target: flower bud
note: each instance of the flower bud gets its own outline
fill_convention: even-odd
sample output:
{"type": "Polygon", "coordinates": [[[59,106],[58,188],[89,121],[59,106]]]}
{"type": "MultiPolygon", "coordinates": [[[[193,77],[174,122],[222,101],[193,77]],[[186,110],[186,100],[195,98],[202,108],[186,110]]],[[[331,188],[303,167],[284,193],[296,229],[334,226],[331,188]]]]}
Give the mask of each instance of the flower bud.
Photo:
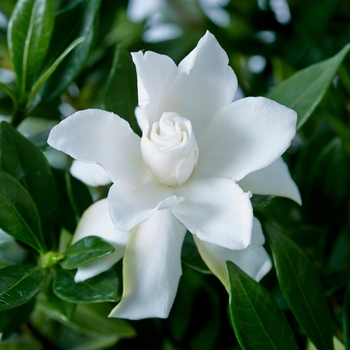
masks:
{"type": "Polygon", "coordinates": [[[165,112],[158,122],[153,123],[151,129],[146,129],[141,141],[141,150],[144,161],[155,178],[160,182],[169,186],[177,186],[182,184],[189,178],[197,164],[198,158],[198,148],[196,140],[192,130],[191,122],[186,118],[180,116],[176,113],[172,112],[165,112]]]}

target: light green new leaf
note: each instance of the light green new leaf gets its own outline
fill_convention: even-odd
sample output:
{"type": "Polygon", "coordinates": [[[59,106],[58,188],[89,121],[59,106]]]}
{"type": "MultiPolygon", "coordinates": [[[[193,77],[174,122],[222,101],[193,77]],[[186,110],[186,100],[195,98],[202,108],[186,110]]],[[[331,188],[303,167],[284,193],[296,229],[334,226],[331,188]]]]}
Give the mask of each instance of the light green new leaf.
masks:
{"type": "Polygon", "coordinates": [[[45,245],[43,239],[39,214],[35,203],[32,198],[23,186],[14,178],[0,170],[0,228],[10,235],[22,242],[27,244],[41,253],[45,253],[45,245]]]}
{"type": "Polygon", "coordinates": [[[242,348],[246,350],[254,349],[255,350],[282,350],[297,350],[298,347],[291,329],[283,313],[276,303],[271,297],[266,289],[247,275],[233,263],[228,261],[226,264],[229,277],[230,289],[230,299],[229,303],[231,320],[237,338],[242,348]]]}
{"type": "Polygon", "coordinates": [[[303,125],[320,102],[325,94],[335,75],[340,65],[349,51],[350,49],[350,44],[347,44],[337,55],[299,71],[289,78],[284,81],[268,94],[267,97],[295,110],[298,113],[297,128],[298,129],[303,125]]]}
{"type": "Polygon", "coordinates": [[[137,82],[136,69],[131,57],[130,53],[126,51],[123,47],[118,46],[115,54],[112,68],[110,72],[104,96],[105,109],[115,113],[129,122],[134,132],[140,134],[140,130],[136,121],[134,112],[138,103],[137,94],[137,82]]]}
{"type": "Polygon", "coordinates": [[[54,23],[54,0],[19,0],[16,5],[9,22],[8,33],[8,41],[10,54],[16,74],[21,98],[24,98],[25,94],[32,85],[42,70],[42,64],[45,58],[49,46],[54,23]]]}
{"type": "Polygon", "coordinates": [[[78,241],[67,249],[65,253],[65,258],[60,264],[64,269],[71,270],[83,265],[89,262],[107,255],[113,252],[115,249],[111,244],[105,241],[101,238],[96,236],[88,236],[78,241]]]}
{"type": "Polygon", "coordinates": [[[0,269],[0,311],[8,310],[17,307],[26,303],[34,297],[41,289],[45,281],[46,276],[44,270],[36,266],[28,265],[12,265],[10,266],[6,266],[0,269]]]}
{"type": "Polygon", "coordinates": [[[85,303],[108,302],[106,301],[116,302],[120,300],[121,296],[121,286],[119,281],[119,277],[116,271],[112,268],[96,276],[82,282],[76,283],[74,280],[75,271],[59,270],[56,271],[54,282],[54,293],[63,300],[74,303],[85,303]]]}
{"type": "Polygon", "coordinates": [[[325,296],[317,274],[304,252],[292,241],[283,234],[274,226],[270,224],[265,224],[265,230],[272,249],[274,261],[280,286],[285,299],[296,318],[308,336],[319,350],[326,350],[333,349],[331,319],[325,296]]]}

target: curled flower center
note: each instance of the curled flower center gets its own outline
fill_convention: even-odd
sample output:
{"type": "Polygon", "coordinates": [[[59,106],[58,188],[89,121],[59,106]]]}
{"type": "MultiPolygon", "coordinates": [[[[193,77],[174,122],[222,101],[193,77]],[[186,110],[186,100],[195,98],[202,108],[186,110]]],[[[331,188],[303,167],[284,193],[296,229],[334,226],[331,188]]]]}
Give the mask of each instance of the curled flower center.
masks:
{"type": "Polygon", "coordinates": [[[198,148],[196,140],[192,130],[191,122],[186,118],[180,116],[176,113],[172,112],[165,112],[159,120],[152,125],[150,130],[146,130],[142,138],[141,145],[142,156],[149,169],[158,181],[166,185],[173,186],[177,186],[183,184],[191,175],[198,162],[198,148]]]}

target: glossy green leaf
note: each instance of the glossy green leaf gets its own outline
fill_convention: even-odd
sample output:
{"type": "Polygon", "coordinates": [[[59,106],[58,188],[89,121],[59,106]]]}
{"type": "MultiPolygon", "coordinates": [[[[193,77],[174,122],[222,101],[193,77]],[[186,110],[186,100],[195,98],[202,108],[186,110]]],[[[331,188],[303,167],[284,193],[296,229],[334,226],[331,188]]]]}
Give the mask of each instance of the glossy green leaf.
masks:
{"type": "Polygon", "coordinates": [[[36,266],[26,265],[13,265],[9,266],[6,266],[0,269],[0,311],[3,311],[15,308],[26,303],[34,297],[40,290],[44,284],[46,275],[44,270],[36,266]]]}
{"type": "MultiPolygon", "coordinates": [[[[47,80],[54,72],[69,53],[85,40],[85,38],[81,37],[76,39],[67,47],[67,48],[53,63],[38,79],[33,86],[29,94],[28,100],[31,101],[42,86],[47,80]]],[[[37,99],[31,106],[31,111],[40,101],[40,99],[37,99]]]]}
{"type": "Polygon", "coordinates": [[[107,255],[113,252],[115,249],[111,244],[105,241],[101,238],[96,236],[87,236],[77,242],[68,248],[65,254],[65,258],[60,264],[64,269],[71,270],[83,265],[89,262],[107,255]]]}
{"type": "Polygon", "coordinates": [[[79,283],[75,283],[74,280],[75,271],[57,270],[54,281],[54,293],[63,300],[74,303],[92,303],[109,301],[116,302],[120,300],[121,296],[121,292],[120,277],[113,268],[94,277],[79,283]]]}
{"type": "Polygon", "coordinates": [[[339,67],[346,56],[350,49],[350,44],[348,44],[337,54],[329,59],[310,66],[304,69],[299,71],[289,78],[284,81],[268,94],[267,97],[295,110],[298,113],[297,128],[298,130],[307,120],[316,107],[321,101],[333,79],[339,67]]]}
{"type": "Polygon", "coordinates": [[[121,319],[112,318],[108,318],[108,315],[112,308],[112,304],[107,303],[91,304],[78,304],[73,316],[69,320],[65,318],[60,317],[43,303],[38,303],[38,310],[44,313],[50,317],[77,331],[78,332],[87,334],[91,336],[104,336],[117,335],[120,337],[130,337],[135,335],[135,332],[131,326],[125,321],[121,319]]]}
{"type": "Polygon", "coordinates": [[[55,248],[56,245],[54,236],[50,239],[49,235],[54,227],[58,203],[58,194],[55,180],[47,160],[43,153],[36,149],[34,145],[13,128],[11,125],[5,122],[0,122],[0,169],[11,175],[19,181],[27,190],[35,202],[40,214],[42,225],[42,230],[46,233],[47,242],[50,247],[55,248]]]}
{"type": "Polygon", "coordinates": [[[72,82],[83,68],[87,61],[93,45],[96,33],[96,26],[98,19],[98,12],[100,4],[100,0],[79,0],[72,3],[65,3],[65,7],[58,10],[55,19],[55,26],[52,37],[51,43],[48,54],[48,60],[47,65],[51,66],[54,61],[58,58],[76,38],[85,38],[84,42],[77,46],[58,67],[42,87],[38,94],[41,100],[47,100],[56,96],[72,82]]]}
{"type": "Polygon", "coordinates": [[[137,80],[135,64],[133,62],[130,53],[125,50],[122,46],[118,46],[115,53],[113,64],[107,83],[104,98],[105,109],[115,113],[129,122],[134,132],[140,134],[140,130],[137,123],[134,112],[138,103],[137,92],[137,80]]]}
{"type": "Polygon", "coordinates": [[[280,350],[297,350],[298,348],[295,339],[288,323],[283,313],[276,303],[271,297],[268,291],[260,284],[247,275],[233,263],[228,261],[226,264],[229,277],[230,289],[230,299],[229,303],[231,320],[237,338],[240,344],[243,349],[280,350]]]}
{"type": "Polygon", "coordinates": [[[42,70],[42,65],[49,47],[52,32],[54,23],[54,0],[19,0],[16,5],[9,22],[8,33],[8,41],[10,54],[17,77],[20,92],[23,98],[25,93],[30,88],[42,70]]]}
{"type": "Polygon", "coordinates": [[[19,328],[19,326],[27,320],[34,307],[34,298],[27,303],[12,309],[0,312],[0,333],[2,333],[1,338],[2,340],[6,340],[11,334],[19,328]]]}
{"type": "Polygon", "coordinates": [[[9,175],[1,171],[0,172],[0,228],[13,237],[37,250],[39,252],[44,253],[45,249],[38,210],[32,198],[23,186],[15,179],[9,175]]]}
{"type": "Polygon", "coordinates": [[[323,350],[333,349],[331,324],[330,315],[325,296],[317,274],[304,252],[292,241],[283,234],[274,226],[270,224],[265,224],[265,230],[272,249],[275,266],[277,271],[277,275],[282,292],[291,310],[306,333],[319,350],[323,350]]]}

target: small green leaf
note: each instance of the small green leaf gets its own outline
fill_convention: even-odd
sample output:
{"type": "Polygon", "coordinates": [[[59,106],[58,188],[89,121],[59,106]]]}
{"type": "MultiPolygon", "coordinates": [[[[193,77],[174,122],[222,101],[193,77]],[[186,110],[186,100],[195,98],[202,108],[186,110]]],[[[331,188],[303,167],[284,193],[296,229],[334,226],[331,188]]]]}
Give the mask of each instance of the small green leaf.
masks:
{"type": "Polygon", "coordinates": [[[346,56],[350,49],[350,44],[347,44],[337,55],[299,71],[289,78],[284,81],[268,94],[267,97],[295,110],[298,113],[297,128],[298,130],[307,120],[316,107],[322,99],[333,79],[339,67],[346,56]]]}
{"type": "Polygon", "coordinates": [[[58,9],[55,19],[55,26],[52,37],[51,43],[48,54],[47,66],[51,66],[54,61],[65,51],[70,43],[77,38],[85,38],[84,42],[79,45],[58,67],[46,82],[38,93],[40,100],[44,101],[52,98],[56,96],[63,90],[73,81],[83,68],[86,63],[93,45],[96,33],[96,28],[99,14],[100,0],[80,0],[73,3],[69,3],[63,2],[66,7],[58,9]]]}
{"type": "Polygon", "coordinates": [[[34,297],[41,289],[45,281],[45,270],[42,269],[36,266],[26,265],[13,265],[9,266],[6,266],[0,269],[0,311],[3,311],[15,308],[26,303],[34,297]]]}
{"type": "Polygon", "coordinates": [[[74,280],[75,271],[57,270],[54,281],[54,293],[63,300],[74,303],[85,303],[108,302],[106,301],[116,302],[120,300],[121,296],[120,290],[121,288],[119,280],[119,276],[113,268],[94,277],[78,283],[77,284],[74,280]]]}
{"type": "Polygon", "coordinates": [[[22,305],[12,309],[0,312],[0,333],[2,333],[1,338],[2,341],[7,339],[11,334],[19,328],[19,326],[27,320],[33,309],[34,305],[34,298],[28,302],[22,305]]]}
{"type": "Polygon", "coordinates": [[[272,249],[277,275],[282,292],[291,310],[300,324],[304,329],[307,335],[319,350],[326,350],[333,349],[331,321],[329,311],[324,293],[318,277],[310,262],[303,251],[292,241],[283,234],[274,226],[270,224],[265,224],[265,230],[272,249]]]}
{"type": "Polygon", "coordinates": [[[125,50],[122,46],[118,46],[116,50],[112,67],[107,83],[104,98],[105,109],[115,113],[129,122],[134,132],[140,134],[140,130],[135,117],[134,111],[138,103],[137,92],[137,82],[136,69],[131,57],[130,53],[125,50]]]}
{"type": "Polygon", "coordinates": [[[12,177],[4,172],[0,171],[0,228],[10,235],[22,242],[27,244],[41,253],[45,253],[45,247],[42,235],[39,213],[35,204],[32,198],[20,183],[12,177]]]}
{"type": "Polygon", "coordinates": [[[109,243],[105,241],[101,238],[97,236],[87,236],[77,242],[68,248],[65,254],[65,258],[60,264],[64,269],[71,270],[83,265],[89,262],[107,255],[114,252],[115,248],[109,243]]]}
{"type": "Polygon", "coordinates": [[[247,275],[234,264],[228,261],[226,264],[229,277],[230,287],[230,300],[229,302],[231,319],[236,336],[240,344],[243,349],[280,350],[297,350],[298,348],[295,339],[288,323],[283,313],[276,303],[271,297],[266,289],[247,275]]]}
{"type": "Polygon", "coordinates": [[[53,0],[19,0],[16,5],[9,22],[8,33],[8,39],[10,55],[14,66],[18,81],[21,98],[23,99],[26,92],[32,85],[42,69],[42,64],[46,55],[49,45],[54,23],[53,8],[54,3],[53,0]]]}
{"type": "Polygon", "coordinates": [[[21,183],[27,190],[35,202],[40,214],[42,225],[42,231],[46,233],[47,242],[50,247],[55,248],[57,243],[54,237],[50,238],[50,234],[55,224],[58,204],[58,193],[54,176],[46,158],[43,153],[36,149],[34,145],[24,137],[14,128],[9,124],[4,121],[0,123],[0,169],[11,175],[21,183]]]}

